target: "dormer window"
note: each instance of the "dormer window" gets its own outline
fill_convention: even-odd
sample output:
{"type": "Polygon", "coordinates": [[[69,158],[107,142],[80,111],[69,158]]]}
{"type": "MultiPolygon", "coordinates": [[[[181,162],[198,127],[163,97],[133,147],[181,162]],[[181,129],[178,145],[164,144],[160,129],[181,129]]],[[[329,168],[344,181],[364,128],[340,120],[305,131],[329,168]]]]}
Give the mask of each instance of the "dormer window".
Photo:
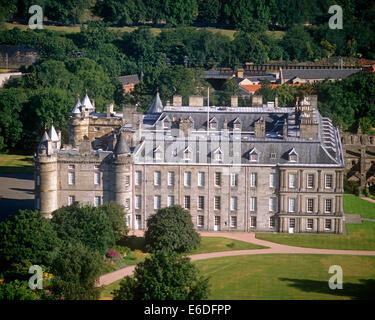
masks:
{"type": "Polygon", "coordinates": [[[191,158],[191,151],[189,147],[187,147],[184,151],[184,160],[190,160],[191,158]]]}
{"type": "Polygon", "coordinates": [[[214,157],[215,161],[222,161],[223,159],[223,153],[221,149],[222,148],[217,148],[214,152],[214,157]]]}
{"type": "Polygon", "coordinates": [[[276,159],[276,153],[270,153],[270,159],[276,159]]]}
{"type": "Polygon", "coordinates": [[[258,161],[258,157],[259,153],[256,149],[257,148],[253,148],[249,153],[249,158],[251,162],[256,162],[258,161]]]}
{"type": "Polygon", "coordinates": [[[236,118],[233,123],[233,129],[237,129],[237,130],[241,129],[241,122],[239,118],[236,118]]]}
{"type": "Polygon", "coordinates": [[[154,159],[157,160],[161,160],[162,158],[162,152],[160,147],[157,147],[154,151],[154,159]]]}
{"type": "Polygon", "coordinates": [[[298,160],[298,154],[296,152],[294,148],[289,152],[289,161],[292,162],[297,162],[298,160]]]}
{"type": "Polygon", "coordinates": [[[218,124],[216,119],[215,117],[211,119],[210,122],[210,129],[216,129],[218,128],[218,124]]]}
{"type": "Polygon", "coordinates": [[[170,127],[170,120],[168,116],[164,118],[163,123],[163,128],[165,129],[169,129],[170,127]]]}

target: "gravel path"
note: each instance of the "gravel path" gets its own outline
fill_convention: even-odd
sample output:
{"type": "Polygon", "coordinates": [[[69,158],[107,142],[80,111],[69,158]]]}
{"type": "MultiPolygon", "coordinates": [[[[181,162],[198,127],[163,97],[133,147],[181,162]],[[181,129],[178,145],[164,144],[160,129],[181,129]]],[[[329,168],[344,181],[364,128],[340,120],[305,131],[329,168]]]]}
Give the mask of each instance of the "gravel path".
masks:
{"type": "MultiPolygon", "coordinates": [[[[227,233],[205,232],[201,232],[200,235],[204,237],[223,237],[255,244],[264,246],[269,248],[262,249],[240,250],[206,253],[191,255],[189,256],[192,261],[221,257],[245,255],[270,254],[335,254],[352,255],[371,256],[375,256],[375,251],[345,250],[324,249],[308,248],[298,247],[279,244],[255,238],[255,233],[227,233]]],[[[98,286],[107,285],[116,281],[128,275],[131,275],[134,271],[135,267],[134,265],[100,276],[98,286]]],[[[143,236],[143,231],[133,231],[130,235],[143,236]]]]}

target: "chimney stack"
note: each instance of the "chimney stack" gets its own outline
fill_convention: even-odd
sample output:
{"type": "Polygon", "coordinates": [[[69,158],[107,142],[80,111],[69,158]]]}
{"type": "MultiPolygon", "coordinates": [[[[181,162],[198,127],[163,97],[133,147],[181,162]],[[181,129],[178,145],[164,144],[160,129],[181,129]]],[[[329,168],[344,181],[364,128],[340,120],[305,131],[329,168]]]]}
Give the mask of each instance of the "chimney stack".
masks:
{"type": "Polygon", "coordinates": [[[201,96],[189,96],[189,106],[200,107],[204,106],[203,105],[203,97],[201,96]]]}
{"type": "Polygon", "coordinates": [[[231,96],[231,107],[238,107],[238,96],[231,96]]]}
{"type": "Polygon", "coordinates": [[[263,103],[263,97],[258,95],[253,95],[252,98],[252,107],[262,107],[263,103]]]}
{"type": "Polygon", "coordinates": [[[182,106],[182,96],[180,95],[174,95],[173,98],[173,106],[176,107],[182,106]]]}
{"type": "Polygon", "coordinates": [[[112,113],[113,113],[113,107],[114,107],[113,103],[111,103],[107,105],[106,113],[106,117],[109,118],[110,118],[112,113]]]}
{"type": "Polygon", "coordinates": [[[265,122],[262,116],[261,118],[254,123],[254,133],[255,137],[265,137],[265,122]]]}

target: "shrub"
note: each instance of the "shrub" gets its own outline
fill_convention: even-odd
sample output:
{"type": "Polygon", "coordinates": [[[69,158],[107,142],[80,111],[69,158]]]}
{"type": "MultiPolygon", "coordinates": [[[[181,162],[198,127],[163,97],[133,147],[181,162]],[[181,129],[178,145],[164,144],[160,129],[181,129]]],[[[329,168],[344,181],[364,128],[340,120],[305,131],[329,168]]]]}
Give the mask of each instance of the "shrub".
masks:
{"type": "Polygon", "coordinates": [[[127,225],[126,227],[125,218],[126,212],[124,206],[118,204],[112,201],[108,203],[105,203],[100,207],[107,215],[110,221],[115,239],[116,242],[120,240],[127,235],[128,231],[129,231],[127,225]]]}

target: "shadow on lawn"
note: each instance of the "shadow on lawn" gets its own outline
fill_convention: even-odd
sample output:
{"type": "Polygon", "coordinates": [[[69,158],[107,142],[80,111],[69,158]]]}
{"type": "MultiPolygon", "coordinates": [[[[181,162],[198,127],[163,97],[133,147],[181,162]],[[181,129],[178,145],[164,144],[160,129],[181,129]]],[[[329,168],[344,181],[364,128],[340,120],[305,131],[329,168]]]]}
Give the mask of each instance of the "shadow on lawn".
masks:
{"type": "Polygon", "coordinates": [[[344,297],[346,296],[354,300],[374,300],[375,298],[374,291],[375,293],[375,280],[371,279],[359,279],[360,283],[346,283],[344,277],[343,284],[343,289],[337,289],[333,290],[329,288],[328,280],[324,281],[311,280],[301,279],[279,278],[281,281],[285,281],[292,282],[287,286],[293,287],[305,292],[314,292],[328,294],[332,295],[332,299],[335,296],[340,296],[344,297]]]}

